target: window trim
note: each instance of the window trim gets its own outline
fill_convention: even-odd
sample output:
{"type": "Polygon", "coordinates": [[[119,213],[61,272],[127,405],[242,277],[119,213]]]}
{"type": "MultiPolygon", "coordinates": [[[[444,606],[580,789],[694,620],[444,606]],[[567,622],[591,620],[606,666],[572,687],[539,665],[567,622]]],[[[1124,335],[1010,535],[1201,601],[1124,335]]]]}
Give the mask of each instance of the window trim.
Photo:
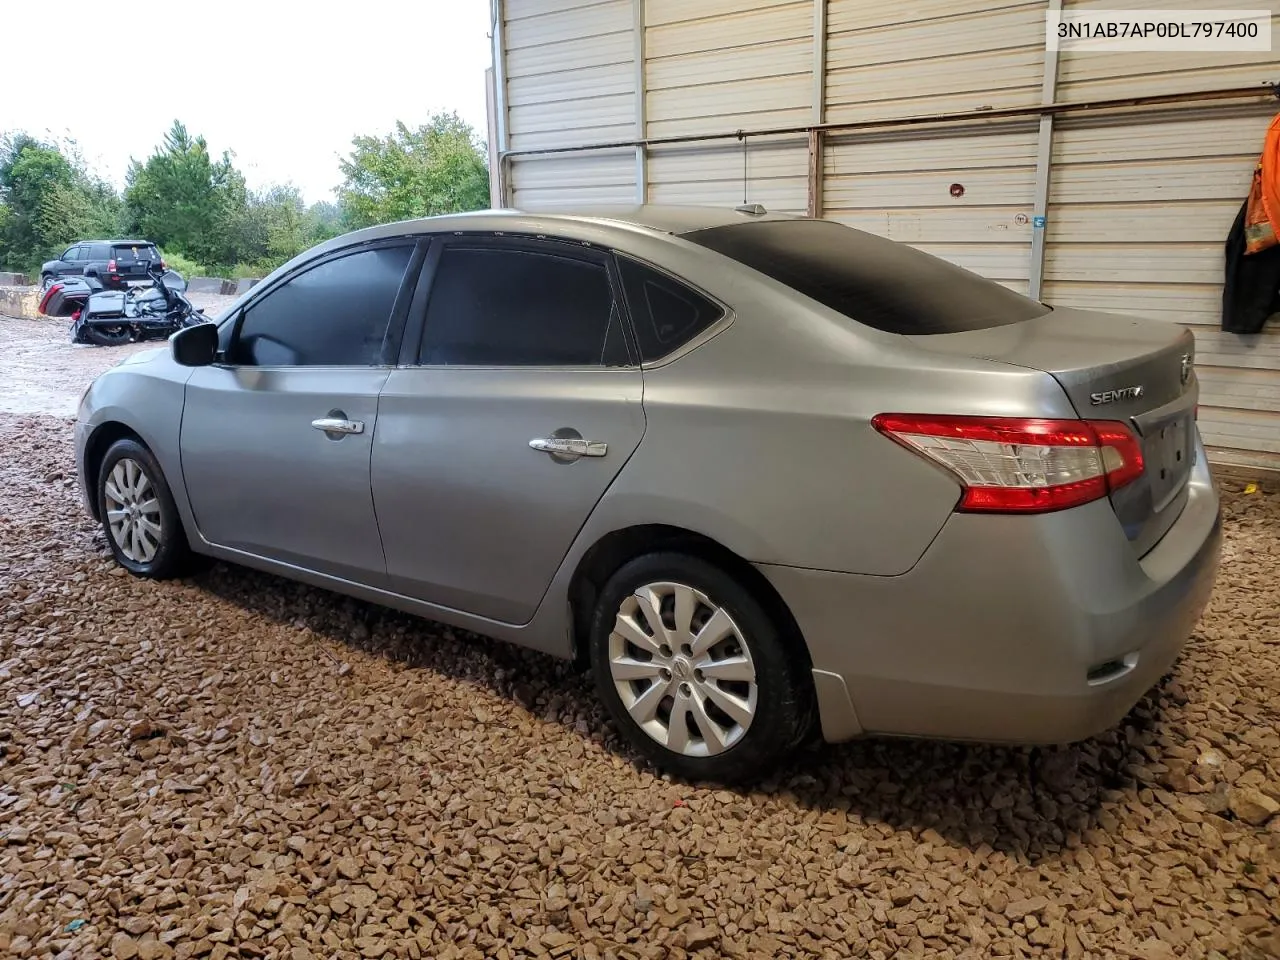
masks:
{"type": "MultiPolygon", "coordinates": [[[[642,370],[658,369],[678,360],[720,334],[732,324],[736,316],[732,308],[723,300],[687,278],[665,267],[629,251],[614,249],[612,253],[621,286],[621,271],[616,262],[618,258],[626,258],[639,265],[663,276],[676,285],[686,288],[715,305],[720,311],[720,316],[680,346],[652,361],[638,360],[642,370]]],[[[630,312],[630,303],[623,286],[623,301],[634,338],[635,319],[630,312]]],[[[637,338],[635,343],[636,357],[640,356],[637,338]]]]}
{"type": "Polygon", "coordinates": [[[641,369],[638,348],[617,264],[611,251],[580,241],[544,235],[457,231],[447,235],[435,235],[414,296],[397,366],[404,369],[449,370],[616,372],[635,372],[641,369]],[[420,364],[418,359],[426,329],[426,316],[440,259],[448,248],[515,250],[579,260],[604,267],[622,326],[629,363],[609,366],[598,364],[420,364]]]}
{"type": "Polygon", "coordinates": [[[410,234],[354,244],[327,252],[306,261],[266,285],[256,286],[245,302],[237,306],[219,328],[220,341],[224,324],[229,329],[225,347],[220,344],[215,365],[225,369],[283,371],[310,370],[362,370],[394,367],[404,333],[409,305],[414,295],[429,237],[410,234]],[[233,355],[247,311],[287,283],[306,272],[330,262],[367,251],[392,247],[410,247],[411,251],[400,286],[394,299],[378,363],[360,364],[249,365],[229,362],[226,358],[233,355]]]}

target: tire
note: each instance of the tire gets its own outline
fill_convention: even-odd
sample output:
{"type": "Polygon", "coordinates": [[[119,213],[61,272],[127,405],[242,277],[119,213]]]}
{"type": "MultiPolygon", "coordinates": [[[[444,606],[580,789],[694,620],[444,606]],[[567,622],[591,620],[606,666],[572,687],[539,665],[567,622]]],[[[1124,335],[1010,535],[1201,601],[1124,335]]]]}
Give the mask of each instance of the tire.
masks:
{"type": "Polygon", "coordinates": [[[109,326],[97,326],[85,324],[82,328],[86,339],[91,343],[101,346],[121,346],[131,341],[131,333],[129,327],[124,324],[109,326]]]}
{"type": "Polygon", "coordinates": [[[165,579],[179,575],[189,569],[191,554],[173,497],[158,463],[150,451],[135,439],[121,439],[110,447],[102,461],[96,489],[101,520],[108,544],[117,563],[137,576],[154,579],[165,579]],[[128,515],[122,520],[119,514],[123,509],[128,515]],[[136,540],[131,532],[134,528],[139,532],[136,540]]]}
{"type": "Polygon", "coordinates": [[[55,279],[52,274],[41,274],[40,289],[42,294],[48,290],[53,283],[55,279]]]}
{"type": "Polygon", "coordinates": [[[611,577],[599,594],[589,638],[591,663],[598,693],[619,729],[637,751],[661,769],[684,779],[736,783],[764,779],[812,730],[812,684],[804,663],[761,603],[739,581],[705,559],[679,553],[653,553],[628,562],[611,577]],[[663,644],[657,630],[645,627],[652,609],[657,609],[671,644],[663,644]],[[701,650],[697,641],[722,637],[701,650]],[[689,621],[689,628],[681,632],[676,619],[689,621]],[[717,663],[714,676],[701,669],[717,663]],[[715,619],[709,635],[699,633],[715,619]],[[681,636],[692,642],[681,648],[681,636]]]}

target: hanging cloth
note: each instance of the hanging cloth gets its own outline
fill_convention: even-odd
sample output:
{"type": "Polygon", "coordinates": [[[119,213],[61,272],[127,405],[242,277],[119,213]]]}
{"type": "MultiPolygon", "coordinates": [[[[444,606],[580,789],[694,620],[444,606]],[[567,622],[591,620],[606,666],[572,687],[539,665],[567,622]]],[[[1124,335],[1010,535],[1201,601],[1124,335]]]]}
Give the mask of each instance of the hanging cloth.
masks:
{"type": "Polygon", "coordinates": [[[1280,114],[1269,125],[1260,159],[1255,167],[1249,195],[1241,207],[1229,232],[1225,247],[1225,271],[1222,307],[1222,329],[1232,333],[1253,334],[1260,332],[1269,316],[1280,311],[1280,114]]]}

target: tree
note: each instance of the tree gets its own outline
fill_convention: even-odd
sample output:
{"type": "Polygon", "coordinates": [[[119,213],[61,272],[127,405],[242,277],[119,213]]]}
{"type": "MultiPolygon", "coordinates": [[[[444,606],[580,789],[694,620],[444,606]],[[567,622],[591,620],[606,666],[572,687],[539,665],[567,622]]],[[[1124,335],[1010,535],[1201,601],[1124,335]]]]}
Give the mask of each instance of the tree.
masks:
{"type": "Polygon", "coordinates": [[[63,246],[76,240],[116,233],[120,227],[121,204],[113,188],[90,175],[74,144],[69,145],[70,158],[56,145],[40,141],[24,133],[15,133],[0,139],[0,203],[4,204],[0,222],[0,262],[24,270],[38,267],[42,261],[50,258],[63,246]]]}
{"type": "Polygon", "coordinates": [[[133,161],[128,172],[125,198],[134,227],[146,238],[162,245],[172,245],[188,256],[207,263],[227,262],[224,258],[233,254],[234,244],[227,231],[233,229],[245,198],[244,179],[234,168],[229,154],[224,152],[220,160],[213,160],[204,137],[192,137],[182,123],[175,120],[160,146],[144,164],[133,161]]]}
{"type": "Polygon", "coordinates": [[[60,189],[69,189],[74,181],[74,172],[70,164],[56,148],[23,133],[6,136],[0,146],[0,192],[8,211],[2,243],[4,260],[10,265],[22,268],[30,266],[55,240],[50,239],[40,218],[46,197],[60,189]]]}
{"type": "Polygon", "coordinates": [[[339,235],[343,230],[344,219],[342,208],[335,204],[326,202],[318,202],[311,205],[307,211],[307,233],[309,245],[314,245],[339,235]]]}
{"type": "Polygon", "coordinates": [[[338,192],[348,227],[353,228],[425,216],[486,208],[490,199],[485,149],[472,128],[454,113],[435,114],[427,124],[411,131],[403,122],[397,122],[395,131],[384,138],[359,135],[352,140],[354,151],[340,163],[344,181],[338,192]]]}

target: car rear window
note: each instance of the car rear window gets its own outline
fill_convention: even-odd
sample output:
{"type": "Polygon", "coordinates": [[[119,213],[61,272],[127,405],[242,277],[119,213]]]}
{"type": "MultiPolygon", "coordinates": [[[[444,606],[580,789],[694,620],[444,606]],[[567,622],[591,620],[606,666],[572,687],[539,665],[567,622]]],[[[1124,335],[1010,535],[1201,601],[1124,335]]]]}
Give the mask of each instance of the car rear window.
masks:
{"type": "Polygon", "coordinates": [[[897,242],[856,230],[832,221],[799,219],[741,223],[689,232],[682,237],[731,258],[860,323],[885,332],[909,335],[955,333],[1020,322],[1049,312],[1049,307],[942,259],[897,242]]]}
{"type": "Polygon", "coordinates": [[[160,257],[155,247],[147,245],[114,245],[113,250],[114,259],[125,261],[144,260],[158,260],[160,257]]]}

